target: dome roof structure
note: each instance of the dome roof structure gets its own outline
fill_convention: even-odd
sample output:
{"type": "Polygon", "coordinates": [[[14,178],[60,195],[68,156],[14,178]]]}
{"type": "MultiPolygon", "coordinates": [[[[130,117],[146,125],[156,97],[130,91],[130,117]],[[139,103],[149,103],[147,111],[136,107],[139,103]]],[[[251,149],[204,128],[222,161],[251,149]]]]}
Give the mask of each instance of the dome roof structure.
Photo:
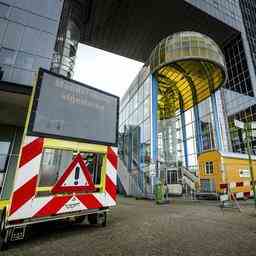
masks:
{"type": "Polygon", "coordinates": [[[226,82],[227,72],[224,55],[218,45],[209,37],[196,32],[180,32],[167,37],[161,41],[152,52],[149,61],[151,73],[154,75],[158,82],[158,110],[160,119],[166,119],[174,116],[176,111],[180,109],[183,111],[187,110],[206,99],[226,82]]]}

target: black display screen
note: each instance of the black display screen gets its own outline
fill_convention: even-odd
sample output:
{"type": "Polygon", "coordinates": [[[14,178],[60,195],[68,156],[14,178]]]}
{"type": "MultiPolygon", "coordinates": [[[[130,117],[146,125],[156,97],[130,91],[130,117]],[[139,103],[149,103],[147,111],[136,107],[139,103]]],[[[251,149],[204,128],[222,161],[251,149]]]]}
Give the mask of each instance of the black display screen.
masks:
{"type": "Polygon", "coordinates": [[[107,145],[113,145],[117,146],[119,99],[118,97],[91,87],[63,77],[42,69],[40,69],[30,118],[28,134],[54,138],[60,138],[70,140],[80,140],[78,141],[107,145]]]}

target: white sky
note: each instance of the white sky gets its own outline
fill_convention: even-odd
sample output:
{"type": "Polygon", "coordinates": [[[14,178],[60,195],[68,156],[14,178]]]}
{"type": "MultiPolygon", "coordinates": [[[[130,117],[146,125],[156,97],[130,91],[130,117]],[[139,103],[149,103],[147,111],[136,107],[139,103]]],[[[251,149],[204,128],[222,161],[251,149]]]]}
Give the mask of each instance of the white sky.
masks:
{"type": "Polygon", "coordinates": [[[95,48],[83,44],[79,44],[75,66],[74,75],[74,79],[89,85],[103,90],[113,94],[121,97],[125,92],[143,65],[143,63],[139,62],[95,48]]]}

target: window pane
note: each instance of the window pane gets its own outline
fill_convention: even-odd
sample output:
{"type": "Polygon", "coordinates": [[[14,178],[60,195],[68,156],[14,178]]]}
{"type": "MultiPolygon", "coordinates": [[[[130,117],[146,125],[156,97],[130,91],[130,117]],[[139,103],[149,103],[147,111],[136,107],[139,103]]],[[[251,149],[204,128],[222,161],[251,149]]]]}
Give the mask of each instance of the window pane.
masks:
{"type": "Polygon", "coordinates": [[[10,49],[2,48],[0,50],[0,63],[9,65],[13,65],[14,64],[15,56],[15,51],[10,49]]]}
{"type": "Polygon", "coordinates": [[[48,58],[52,58],[52,56],[54,48],[55,41],[55,37],[50,34],[42,32],[40,34],[39,44],[37,46],[36,44],[37,50],[37,54],[41,56],[47,57],[48,58]]]}
{"type": "Polygon", "coordinates": [[[150,140],[151,134],[151,133],[150,118],[149,120],[148,118],[145,122],[145,129],[146,141],[149,140],[150,140]]]}
{"type": "Polygon", "coordinates": [[[141,104],[138,109],[138,123],[141,123],[143,120],[143,104],[141,104]]]}
{"type": "MultiPolygon", "coordinates": [[[[91,153],[85,152],[81,152],[81,155],[83,159],[86,163],[92,177],[93,181],[94,184],[98,184],[99,185],[101,181],[101,174],[103,162],[104,156],[103,154],[91,153]]],[[[60,175],[59,176],[60,178],[60,175]]]]}
{"type": "MultiPolygon", "coordinates": [[[[4,47],[14,49],[18,49],[23,34],[24,28],[24,26],[14,23],[9,22],[7,26],[7,30],[4,37],[3,44],[4,47]]],[[[29,39],[30,43],[32,41],[33,43],[34,39],[35,38],[31,37],[29,39]]]]}
{"type": "Polygon", "coordinates": [[[60,153],[62,152],[59,150],[49,149],[45,149],[43,153],[41,162],[40,171],[40,179],[39,186],[43,186],[41,187],[48,186],[52,186],[57,180],[57,178],[58,174],[57,174],[61,157],[60,153]]]}
{"type": "Polygon", "coordinates": [[[13,70],[12,77],[11,81],[19,84],[23,84],[26,85],[31,86],[32,84],[34,73],[29,71],[18,69],[14,68],[13,70]]]}
{"type": "Polygon", "coordinates": [[[6,28],[7,24],[7,20],[5,20],[0,18],[0,42],[2,42],[3,38],[6,28]]]}
{"type": "Polygon", "coordinates": [[[188,155],[193,154],[197,153],[196,152],[195,147],[195,140],[194,139],[191,139],[187,140],[187,145],[188,155]]]}
{"type": "Polygon", "coordinates": [[[37,54],[38,48],[38,46],[43,42],[40,42],[40,31],[35,30],[28,27],[26,27],[22,41],[21,46],[21,50],[26,52],[28,53],[37,54]]]}
{"type": "Polygon", "coordinates": [[[40,67],[46,69],[50,69],[51,59],[49,59],[41,57],[35,57],[35,60],[33,65],[33,69],[34,71],[38,71],[38,70],[40,67]]]}
{"type": "Polygon", "coordinates": [[[19,52],[16,60],[16,65],[21,68],[32,70],[34,59],[35,58],[31,55],[21,52],[19,52]]]}
{"type": "Polygon", "coordinates": [[[144,83],[143,85],[144,89],[144,95],[145,99],[149,94],[150,96],[151,82],[151,77],[149,77],[144,83]]]}
{"type": "Polygon", "coordinates": [[[192,110],[187,110],[185,113],[185,123],[188,124],[192,122],[193,121],[193,117],[192,110]]]}
{"type": "Polygon", "coordinates": [[[189,166],[193,166],[197,165],[197,156],[195,155],[189,155],[188,158],[188,164],[189,166]]]}
{"type": "Polygon", "coordinates": [[[3,171],[4,171],[7,158],[8,152],[9,152],[10,142],[1,141],[0,144],[0,172],[3,171]]]}
{"type": "Polygon", "coordinates": [[[8,15],[9,10],[9,6],[4,4],[0,3],[0,17],[6,18],[8,15]]]}
{"type": "Polygon", "coordinates": [[[12,8],[9,18],[12,21],[26,25],[28,25],[28,16],[30,15],[29,13],[17,8],[12,8]]]}
{"type": "Polygon", "coordinates": [[[187,138],[190,138],[194,136],[193,128],[193,124],[191,123],[187,125],[186,128],[186,132],[187,138]]]}
{"type": "Polygon", "coordinates": [[[147,118],[149,116],[150,112],[150,105],[149,96],[144,102],[144,118],[147,118]]]}
{"type": "Polygon", "coordinates": [[[1,65],[2,69],[4,72],[2,80],[5,81],[10,81],[12,80],[12,76],[13,68],[9,67],[11,66],[5,65],[1,65]]]}
{"type": "Polygon", "coordinates": [[[5,173],[0,173],[0,189],[2,186],[4,181],[5,173]]]}
{"type": "Polygon", "coordinates": [[[143,86],[141,86],[138,91],[138,103],[141,104],[139,103],[143,102],[143,86]]]}

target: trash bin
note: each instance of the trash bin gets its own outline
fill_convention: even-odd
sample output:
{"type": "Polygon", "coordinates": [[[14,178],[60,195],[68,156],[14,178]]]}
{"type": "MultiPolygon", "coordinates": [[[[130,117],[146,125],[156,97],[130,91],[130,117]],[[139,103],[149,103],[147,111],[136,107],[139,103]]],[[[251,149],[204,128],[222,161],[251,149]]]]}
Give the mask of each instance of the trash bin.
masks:
{"type": "Polygon", "coordinates": [[[155,200],[157,204],[159,204],[163,203],[165,199],[164,197],[165,191],[164,186],[160,180],[155,186],[154,192],[155,196],[155,200]]]}

